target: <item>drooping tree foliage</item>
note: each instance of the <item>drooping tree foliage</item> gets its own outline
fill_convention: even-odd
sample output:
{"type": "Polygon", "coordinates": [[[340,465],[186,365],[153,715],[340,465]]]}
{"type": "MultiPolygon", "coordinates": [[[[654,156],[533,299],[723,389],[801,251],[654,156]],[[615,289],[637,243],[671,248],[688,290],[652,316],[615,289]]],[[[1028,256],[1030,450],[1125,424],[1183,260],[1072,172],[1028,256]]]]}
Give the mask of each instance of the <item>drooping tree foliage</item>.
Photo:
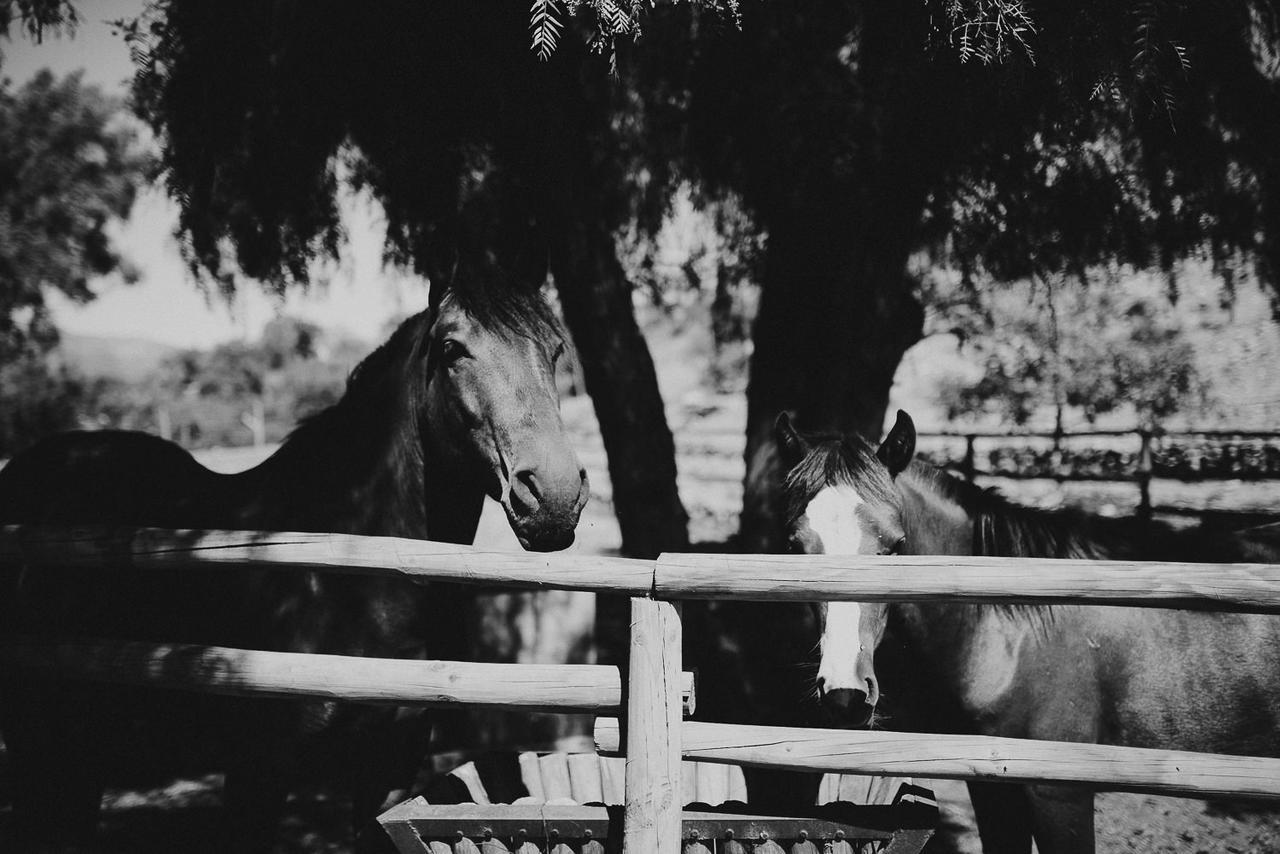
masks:
{"type": "Polygon", "coordinates": [[[718,26],[688,6],[660,7],[646,18],[646,40],[624,53],[620,67],[638,104],[643,145],[673,168],[654,168],[650,191],[660,195],[687,180],[708,196],[736,195],[768,238],[759,271],[763,291],[751,370],[743,543],[752,550],[777,546],[777,473],[769,427],[779,409],[793,409],[808,426],[879,433],[895,368],[923,330],[915,266],[953,266],[971,286],[1068,272],[1079,278],[1094,264],[1168,267],[1181,256],[1208,254],[1225,274],[1248,268],[1269,280],[1280,250],[1279,91],[1275,8],[1267,1],[1207,5],[1190,2],[937,2],[904,7],[860,2],[773,2],[743,5],[740,30],[718,26]]]}
{"type": "Polygon", "coordinates": [[[345,3],[217,3],[165,0],[140,21],[120,23],[136,49],[140,70],[135,89],[140,111],[161,136],[165,182],[180,203],[180,229],[194,273],[231,289],[237,272],[277,285],[305,279],[310,258],[336,251],[342,237],[335,192],[343,179],[372,192],[387,213],[387,256],[429,277],[435,286],[539,288],[550,274],[578,349],[604,435],[625,549],[639,555],[685,545],[685,515],[675,490],[674,451],[647,349],[632,316],[629,287],[615,255],[612,233],[626,219],[624,159],[617,156],[609,120],[617,86],[583,40],[565,30],[555,62],[541,62],[530,47],[528,10],[502,1],[447,3],[397,0],[353,12],[345,3]]]}

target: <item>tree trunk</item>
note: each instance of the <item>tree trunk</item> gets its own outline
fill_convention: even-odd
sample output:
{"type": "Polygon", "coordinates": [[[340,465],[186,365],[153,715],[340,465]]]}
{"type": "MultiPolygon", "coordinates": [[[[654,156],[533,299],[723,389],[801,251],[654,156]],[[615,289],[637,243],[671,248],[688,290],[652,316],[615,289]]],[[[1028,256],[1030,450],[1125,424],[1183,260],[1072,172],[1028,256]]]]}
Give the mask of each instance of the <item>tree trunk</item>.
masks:
{"type": "Polygon", "coordinates": [[[826,247],[851,245],[849,238],[818,227],[806,230],[803,218],[796,218],[796,227],[772,231],[766,255],[764,289],[756,322],[748,399],[746,474],[740,536],[744,552],[777,552],[782,544],[781,477],[773,435],[774,419],[784,409],[794,413],[803,429],[860,433],[873,442],[880,436],[894,374],[903,355],[922,335],[923,314],[905,273],[909,245],[903,240],[888,241],[870,236],[880,229],[869,229],[843,259],[826,247]],[[825,247],[814,246],[813,236],[826,233],[825,247]]]}
{"type": "Polygon", "coordinates": [[[654,558],[662,551],[682,551],[688,546],[687,515],[677,492],[674,440],[669,430],[652,360],[634,316],[630,286],[617,259],[611,233],[589,219],[579,218],[570,228],[564,247],[552,253],[551,263],[566,321],[581,359],[587,391],[591,395],[607,454],[614,506],[621,530],[623,553],[635,557],[654,558]]]}

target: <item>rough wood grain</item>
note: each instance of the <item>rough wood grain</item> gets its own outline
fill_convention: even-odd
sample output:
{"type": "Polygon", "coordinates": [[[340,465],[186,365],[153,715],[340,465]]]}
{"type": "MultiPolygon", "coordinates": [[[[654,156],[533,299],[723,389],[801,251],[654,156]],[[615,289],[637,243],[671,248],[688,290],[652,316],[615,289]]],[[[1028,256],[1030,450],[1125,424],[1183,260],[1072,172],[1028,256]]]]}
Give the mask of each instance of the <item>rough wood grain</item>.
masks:
{"type": "MultiPolygon", "coordinates": [[[[1280,799],[1280,759],[977,736],[941,735],[737,725],[685,721],[682,727],[683,755],[694,760],[811,771],[1012,782],[1086,784],[1097,788],[1205,798],[1218,797],[1280,799]]],[[[598,718],[595,732],[598,749],[603,753],[616,752],[620,746],[617,720],[598,718]]]]}
{"type": "Polygon", "coordinates": [[[310,533],[140,529],[116,529],[97,527],[6,526],[0,529],[0,565],[75,566],[126,566],[153,569],[177,569],[195,566],[234,569],[289,569],[360,574],[402,575],[417,581],[439,581],[538,589],[570,589],[647,595],[652,587],[652,561],[577,554],[479,550],[474,547],[413,539],[310,533]]]}
{"type": "Polygon", "coordinates": [[[623,854],[679,854],[681,843],[681,709],[678,701],[681,653],[681,626],[678,606],[671,603],[639,598],[632,600],[626,710],[628,718],[623,854]]]}
{"type": "MultiPolygon", "coordinates": [[[[148,643],[97,639],[60,642],[20,637],[0,641],[0,665],[76,679],[152,686],[233,695],[287,698],[317,697],[363,703],[438,706],[484,706],[531,711],[621,713],[621,674],[615,666],[481,663],[395,659],[250,650],[212,646],[148,643]]],[[[684,714],[691,714],[694,673],[682,672],[678,675],[684,714]]]]}
{"type": "Polygon", "coordinates": [[[1204,564],[981,557],[925,556],[666,554],[658,558],[655,573],[655,596],[666,599],[697,598],[772,601],[877,601],[948,600],[1001,604],[1026,603],[1120,605],[1268,613],[1280,613],[1280,564],[1204,564]]]}
{"type": "Polygon", "coordinates": [[[594,712],[620,708],[621,682],[617,667],[594,665],[521,665],[389,659],[247,650],[234,648],[107,641],[54,643],[31,640],[0,643],[0,661],[5,667],[56,673],[62,677],[204,691],[222,694],[289,698],[314,697],[371,703],[441,706],[475,705],[513,709],[594,712]]]}

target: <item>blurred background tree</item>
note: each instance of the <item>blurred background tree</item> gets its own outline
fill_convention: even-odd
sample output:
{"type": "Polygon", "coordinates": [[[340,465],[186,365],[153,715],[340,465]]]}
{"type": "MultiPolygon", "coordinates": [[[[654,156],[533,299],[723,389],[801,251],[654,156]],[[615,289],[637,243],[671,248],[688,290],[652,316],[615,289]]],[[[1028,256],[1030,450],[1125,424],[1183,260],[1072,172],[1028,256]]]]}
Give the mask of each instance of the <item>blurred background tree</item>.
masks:
{"type": "Polygon", "coordinates": [[[49,356],[59,337],[46,305],[46,293],[56,291],[78,303],[94,299],[90,278],[116,272],[129,281],[134,271],[112,246],[108,226],[128,215],[137,192],[148,176],[150,160],[137,144],[136,132],[127,122],[123,103],[82,82],[79,74],[57,79],[46,71],[16,90],[7,78],[0,79],[0,413],[0,457],[8,456],[48,432],[74,426],[75,400],[83,394],[84,384],[49,356]]]}
{"type": "Polygon", "coordinates": [[[1173,416],[1193,416],[1208,413],[1212,402],[1196,353],[1168,291],[1153,283],[1114,275],[1107,281],[1082,282],[1074,277],[1017,282],[1001,288],[978,291],[953,284],[949,290],[962,292],[947,299],[930,287],[929,305],[946,307],[926,330],[953,334],[983,368],[979,378],[945,374],[936,391],[950,421],[973,421],[992,414],[997,422],[1024,427],[1046,412],[1053,414],[1055,430],[1062,432],[1070,420],[1092,424],[1102,415],[1123,413],[1126,425],[1152,429],[1169,424],[1173,416]]]}

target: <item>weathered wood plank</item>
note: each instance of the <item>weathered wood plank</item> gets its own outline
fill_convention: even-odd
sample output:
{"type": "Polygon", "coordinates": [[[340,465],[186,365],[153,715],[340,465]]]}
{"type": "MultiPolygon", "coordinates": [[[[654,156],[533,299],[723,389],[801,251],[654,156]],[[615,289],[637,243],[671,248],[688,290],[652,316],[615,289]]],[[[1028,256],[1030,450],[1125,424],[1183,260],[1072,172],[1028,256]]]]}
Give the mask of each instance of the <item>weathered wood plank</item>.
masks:
{"type": "Polygon", "coordinates": [[[663,554],[656,563],[654,595],[664,599],[698,598],[773,601],[891,601],[947,600],[1002,604],[1021,603],[1120,605],[1268,613],[1280,613],[1280,564],[1207,564],[982,557],[924,556],[663,554]]]}
{"type": "MultiPolygon", "coordinates": [[[[615,666],[483,663],[379,658],[250,650],[225,647],[90,639],[59,643],[30,637],[0,640],[0,661],[2,665],[74,679],[162,687],[232,695],[290,698],[311,697],[380,704],[440,706],[484,706],[532,711],[620,713],[622,695],[620,670],[615,666]]],[[[694,674],[683,671],[678,681],[687,715],[692,702],[694,674]]]]}
{"type": "MultiPolygon", "coordinates": [[[[809,771],[927,777],[1006,782],[1085,784],[1101,789],[1208,798],[1217,797],[1280,799],[1280,759],[990,737],[736,725],[686,721],[682,726],[683,756],[694,760],[809,771]]],[[[598,718],[595,732],[598,749],[603,753],[616,752],[620,746],[617,720],[598,718]]]]}
{"type": "Polygon", "coordinates": [[[119,529],[91,527],[3,526],[0,530],[0,564],[97,567],[126,566],[150,569],[176,569],[196,566],[235,569],[278,569],[382,575],[402,575],[418,582],[439,581],[538,589],[569,589],[647,595],[652,587],[652,561],[568,553],[551,554],[516,551],[486,551],[467,546],[413,539],[310,533],[205,530],[119,529]]]}
{"type": "Polygon", "coordinates": [[[681,843],[681,710],[678,700],[681,653],[681,622],[677,604],[637,598],[632,600],[626,710],[628,718],[623,854],[679,854],[681,843]]]}

